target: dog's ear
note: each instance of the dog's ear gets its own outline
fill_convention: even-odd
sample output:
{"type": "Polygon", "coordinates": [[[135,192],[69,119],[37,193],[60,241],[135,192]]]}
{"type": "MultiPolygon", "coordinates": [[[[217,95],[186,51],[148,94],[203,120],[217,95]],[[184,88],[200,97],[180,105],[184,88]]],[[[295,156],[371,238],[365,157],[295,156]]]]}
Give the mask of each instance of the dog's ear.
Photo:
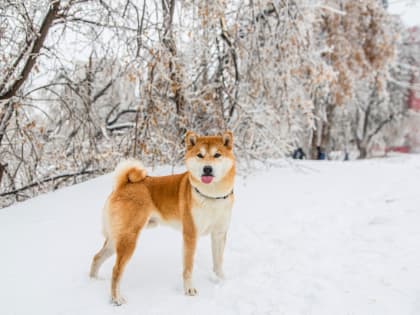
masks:
{"type": "Polygon", "coordinates": [[[233,147],[233,133],[230,131],[225,131],[222,137],[224,146],[225,146],[230,149],[234,148],[233,147]]]}
{"type": "Polygon", "coordinates": [[[192,131],[187,131],[185,141],[187,149],[187,150],[191,148],[196,145],[197,139],[197,135],[192,131]]]}

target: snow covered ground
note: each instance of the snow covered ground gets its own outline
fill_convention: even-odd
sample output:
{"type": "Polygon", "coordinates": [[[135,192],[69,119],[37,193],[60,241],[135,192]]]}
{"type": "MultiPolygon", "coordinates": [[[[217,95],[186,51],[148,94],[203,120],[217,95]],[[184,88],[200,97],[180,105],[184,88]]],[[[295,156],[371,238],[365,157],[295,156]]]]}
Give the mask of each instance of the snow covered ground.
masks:
{"type": "Polygon", "coordinates": [[[109,304],[109,289],[113,258],[105,263],[100,271],[101,280],[89,280],[88,271],[92,256],[101,247],[100,218],[102,204],[111,188],[112,177],[108,175],[0,210],[0,314],[266,314],[379,314],[420,314],[420,156],[406,155],[383,159],[347,162],[299,162],[293,167],[273,168],[255,173],[245,179],[239,178],[235,189],[236,201],[226,252],[225,265],[226,281],[219,283],[212,278],[210,244],[208,237],[201,239],[196,257],[195,278],[199,296],[187,297],[183,295],[181,276],[181,237],[178,232],[165,227],[147,230],[141,235],[135,255],[129,263],[122,281],[122,291],[129,303],[118,308],[109,304]]]}

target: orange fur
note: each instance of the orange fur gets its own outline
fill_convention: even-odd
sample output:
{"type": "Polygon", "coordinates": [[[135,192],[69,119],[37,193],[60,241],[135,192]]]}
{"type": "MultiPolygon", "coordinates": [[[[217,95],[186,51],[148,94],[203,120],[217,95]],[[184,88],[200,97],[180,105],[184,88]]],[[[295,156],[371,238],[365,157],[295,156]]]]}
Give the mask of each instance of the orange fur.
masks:
{"type": "Polygon", "coordinates": [[[151,220],[177,226],[182,230],[184,253],[183,257],[184,263],[183,273],[185,294],[194,296],[197,292],[192,283],[192,275],[194,256],[198,235],[206,233],[212,233],[214,270],[220,277],[223,273],[221,268],[225,238],[230,219],[230,213],[233,203],[233,188],[235,173],[235,159],[232,151],[233,141],[232,133],[227,132],[220,136],[212,136],[200,137],[189,131],[186,135],[186,145],[187,149],[185,157],[188,170],[181,174],[156,177],[149,177],[139,161],[129,160],[121,163],[117,168],[114,189],[107,201],[104,212],[104,235],[106,239],[102,249],[95,255],[91,267],[90,275],[95,278],[102,263],[115,252],[116,261],[113,269],[111,291],[112,301],[117,305],[125,302],[119,292],[119,283],[124,269],[135,249],[138,236],[144,226],[151,220]],[[202,182],[196,173],[204,165],[209,165],[219,172],[212,183],[206,184],[202,182]],[[212,199],[218,196],[228,196],[224,199],[212,199]],[[205,153],[202,158],[196,157],[200,152],[205,153]],[[222,156],[216,159],[214,152],[222,156]],[[191,164],[194,170],[188,168],[191,164]],[[193,190],[198,189],[200,194],[193,190]]]}
{"type": "Polygon", "coordinates": [[[138,182],[144,179],[147,175],[145,170],[140,162],[135,160],[125,160],[118,165],[115,172],[115,182],[114,189],[117,190],[123,186],[128,183],[133,183],[138,182]]]}

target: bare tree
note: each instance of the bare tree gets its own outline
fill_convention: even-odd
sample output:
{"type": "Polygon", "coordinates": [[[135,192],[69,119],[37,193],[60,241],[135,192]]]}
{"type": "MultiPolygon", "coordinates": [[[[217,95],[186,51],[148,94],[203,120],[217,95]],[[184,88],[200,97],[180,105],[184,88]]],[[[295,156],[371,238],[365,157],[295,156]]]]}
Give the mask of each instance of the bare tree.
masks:
{"type": "MultiPolygon", "coordinates": [[[[128,156],[140,158],[149,164],[180,164],[183,156],[183,135],[188,128],[203,134],[216,133],[230,128],[235,134],[240,166],[248,166],[255,160],[265,161],[283,157],[298,145],[310,150],[311,145],[317,146],[340,140],[344,132],[337,127],[345,115],[336,114],[336,104],[344,104],[346,115],[355,115],[356,97],[364,100],[371,90],[358,94],[356,82],[386,74],[394,51],[393,37],[396,33],[391,22],[386,28],[387,14],[374,0],[366,2],[310,0],[263,1],[117,0],[113,1],[42,0],[29,2],[3,1],[0,5],[0,153],[2,206],[33,196],[39,193],[77,182],[111,170],[119,159],[128,156]]],[[[368,135],[375,130],[376,114],[369,119],[368,135]]]]}

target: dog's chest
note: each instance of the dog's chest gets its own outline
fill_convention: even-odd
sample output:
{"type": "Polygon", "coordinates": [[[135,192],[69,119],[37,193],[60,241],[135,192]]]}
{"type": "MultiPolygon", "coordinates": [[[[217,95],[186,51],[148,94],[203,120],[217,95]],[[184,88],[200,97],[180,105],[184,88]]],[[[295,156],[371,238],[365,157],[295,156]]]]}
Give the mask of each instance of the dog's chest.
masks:
{"type": "Polygon", "coordinates": [[[214,231],[226,231],[229,225],[231,216],[231,211],[233,203],[230,198],[225,200],[210,200],[202,199],[195,203],[192,209],[192,214],[195,226],[199,235],[205,235],[210,233],[214,231]]]}

